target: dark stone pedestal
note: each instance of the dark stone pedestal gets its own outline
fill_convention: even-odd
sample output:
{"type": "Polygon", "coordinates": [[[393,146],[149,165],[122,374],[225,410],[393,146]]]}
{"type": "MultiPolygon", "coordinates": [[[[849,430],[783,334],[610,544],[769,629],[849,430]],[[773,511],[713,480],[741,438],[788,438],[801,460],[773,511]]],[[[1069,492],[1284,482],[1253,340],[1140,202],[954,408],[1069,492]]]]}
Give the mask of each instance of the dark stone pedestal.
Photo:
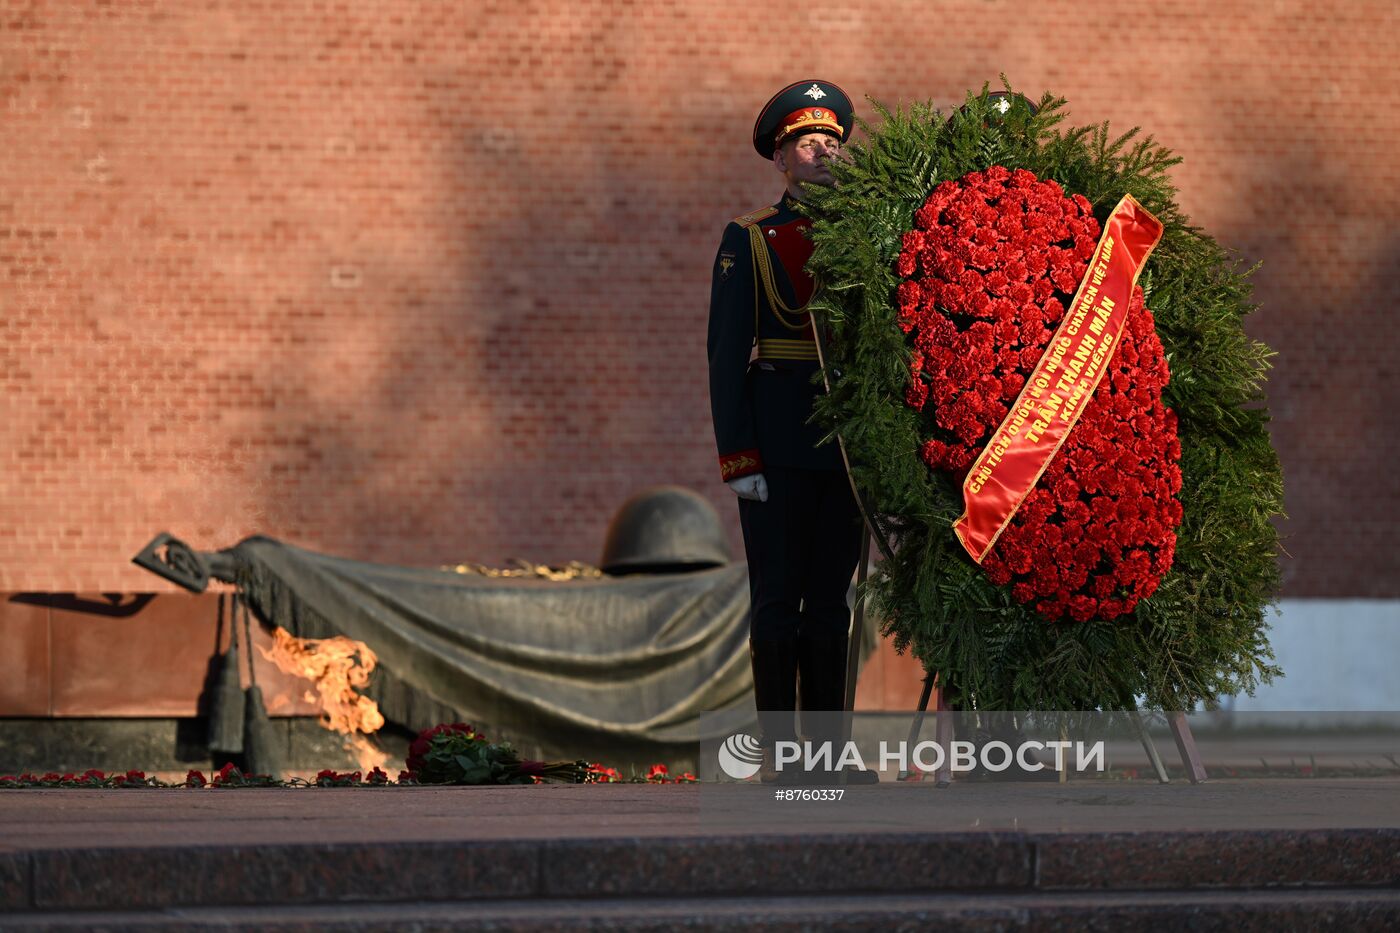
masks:
{"type": "MultiPolygon", "coordinates": [[[[30,718],[22,719],[0,719],[0,774],[59,772],[80,773],[91,768],[114,773],[133,769],[152,773],[217,768],[230,759],[241,766],[239,756],[213,755],[205,744],[207,726],[204,718],[82,719],[30,718]]],[[[281,743],[281,759],[288,770],[354,770],[357,766],[354,756],[344,749],[342,737],[323,728],[313,717],[271,718],[271,729],[281,743]]],[[[392,757],[384,769],[395,776],[406,752],[408,736],[388,729],[374,739],[392,757]]]]}

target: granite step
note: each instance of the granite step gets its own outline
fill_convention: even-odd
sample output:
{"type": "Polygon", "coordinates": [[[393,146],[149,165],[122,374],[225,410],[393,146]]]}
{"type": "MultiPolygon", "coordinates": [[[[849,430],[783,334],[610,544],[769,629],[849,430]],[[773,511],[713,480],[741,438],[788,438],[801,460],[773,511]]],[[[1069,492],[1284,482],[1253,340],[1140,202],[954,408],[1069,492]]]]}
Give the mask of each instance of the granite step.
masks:
{"type": "Polygon", "coordinates": [[[469,924],[487,929],[784,929],[953,928],[983,929],[1178,928],[1396,928],[1400,879],[1400,797],[1392,780],[1225,781],[1197,786],[1143,784],[890,786],[820,803],[780,801],[765,788],[689,785],[568,785],[532,787],[118,791],[28,790],[0,792],[0,930],[98,928],[434,929],[469,924]]]}
{"type": "Polygon", "coordinates": [[[1400,888],[1400,828],[1367,829],[1095,832],[829,833],[797,835],[647,836],[559,839],[510,839],[370,843],[350,841],[311,844],[177,845],[46,849],[0,852],[0,911],[96,911],[228,906],[610,898],[776,897],[795,894],[830,895],[1055,892],[1366,888],[1400,888]]]}
{"type": "Polygon", "coordinates": [[[818,929],[837,931],[921,931],[927,929],[981,931],[1084,931],[1144,928],[1169,931],[1392,930],[1400,926],[1400,891],[1370,888],[1336,888],[1323,890],[1020,892],[746,897],[501,900],[223,907],[171,907],[163,910],[21,913],[0,917],[0,928],[31,933],[38,931],[228,930],[303,931],[455,930],[466,927],[491,933],[555,930],[600,930],[648,933],[676,930],[790,932],[818,929]]]}

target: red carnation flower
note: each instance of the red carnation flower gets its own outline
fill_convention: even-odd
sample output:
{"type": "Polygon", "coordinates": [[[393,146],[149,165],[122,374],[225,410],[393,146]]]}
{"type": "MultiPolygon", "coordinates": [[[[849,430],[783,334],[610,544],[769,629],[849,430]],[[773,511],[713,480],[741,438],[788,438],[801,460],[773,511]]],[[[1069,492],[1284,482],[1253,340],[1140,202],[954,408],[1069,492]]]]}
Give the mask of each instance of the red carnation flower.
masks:
{"type": "MultiPolygon", "coordinates": [[[[988,444],[1046,350],[1086,270],[1102,230],[1089,201],[1027,171],[995,166],[939,185],[914,215],[914,229],[905,233],[898,264],[900,323],[915,348],[905,402],[923,413],[920,457],[929,468],[961,474],[988,444]]],[[[1173,497],[1181,488],[1176,418],[1160,401],[1169,373],[1151,313],[1135,288],[1123,334],[1077,424],[982,565],[990,580],[1051,619],[1115,618],[1128,613],[1155,588],[1170,565],[1182,506],[1173,497]]]]}
{"type": "Polygon", "coordinates": [[[909,385],[906,391],[906,403],[917,410],[922,410],[927,400],[929,392],[927,383],[916,377],[909,385]]]}
{"type": "Polygon", "coordinates": [[[896,272],[902,276],[909,276],[915,271],[917,259],[917,253],[909,250],[904,250],[900,255],[896,265],[896,272]]]}

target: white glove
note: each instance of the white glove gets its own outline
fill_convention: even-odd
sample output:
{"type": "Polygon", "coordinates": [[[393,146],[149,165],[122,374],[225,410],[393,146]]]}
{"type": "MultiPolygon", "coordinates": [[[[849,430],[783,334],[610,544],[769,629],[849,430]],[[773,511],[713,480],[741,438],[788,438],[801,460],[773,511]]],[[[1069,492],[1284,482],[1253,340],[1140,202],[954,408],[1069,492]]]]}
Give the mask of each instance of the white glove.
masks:
{"type": "Polygon", "coordinates": [[[762,502],[766,502],[768,498],[768,488],[763,473],[758,473],[728,481],[727,485],[741,498],[762,502]]]}

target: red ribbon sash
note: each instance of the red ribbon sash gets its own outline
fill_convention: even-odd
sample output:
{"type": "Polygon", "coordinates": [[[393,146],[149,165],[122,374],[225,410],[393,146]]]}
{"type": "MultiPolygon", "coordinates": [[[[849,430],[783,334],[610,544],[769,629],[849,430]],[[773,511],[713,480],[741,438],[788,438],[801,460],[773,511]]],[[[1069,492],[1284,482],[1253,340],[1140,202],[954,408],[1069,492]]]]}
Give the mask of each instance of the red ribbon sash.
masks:
{"type": "Polygon", "coordinates": [[[1130,195],[1125,195],[1110,215],[1088,268],[1069,309],[1013,407],[968,472],[963,484],[965,511],[953,524],[953,531],[976,563],[981,563],[1078,420],[1100,382],[1118,345],[1137,278],[1162,234],[1163,225],[1130,195]]]}

